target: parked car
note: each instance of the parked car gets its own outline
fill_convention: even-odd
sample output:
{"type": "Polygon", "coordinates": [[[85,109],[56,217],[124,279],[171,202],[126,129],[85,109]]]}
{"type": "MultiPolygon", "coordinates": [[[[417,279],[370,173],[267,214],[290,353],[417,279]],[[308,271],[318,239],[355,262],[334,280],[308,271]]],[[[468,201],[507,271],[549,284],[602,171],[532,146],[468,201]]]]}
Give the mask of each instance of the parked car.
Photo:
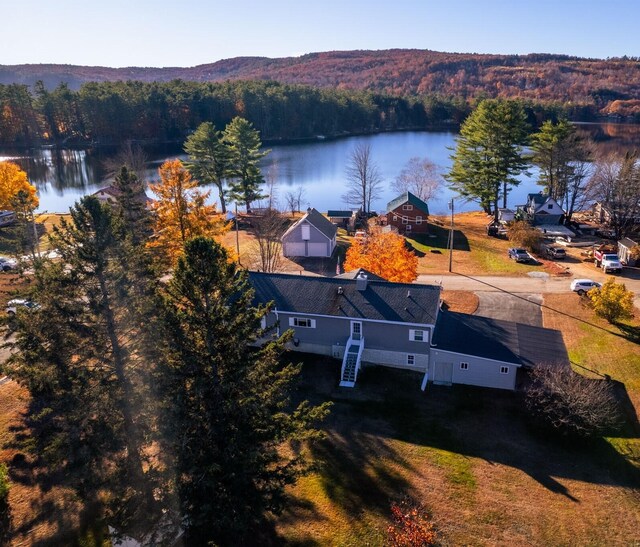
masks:
{"type": "Polygon", "coordinates": [[[16,269],[18,267],[18,263],[16,259],[10,258],[0,256],[0,270],[6,272],[16,269]]]}
{"type": "Polygon", "coordinates": [[[8,302],[5,310],[8,315],[12,316],[16,314],[18,309],[22,309],[23,308],[29,310],[34,310],[40,308],[39,304],[27,299],[13,299],[8,302]]]}
{"type": "Polygon", "coordinates": [[[551,246],[547,246],[544,250],[545,256],[558,260],[566,258],[567,254],[565,249],[560,247],[551,246]]]}
{"type": "Polygon", "coordinates": [[[589,279],[576,279],[571,282],[570,287],[572,291],[576,292],[580,295],[583,295],[593,288],[599,288],[602,286],[600,283],[593,281],[589,279]]]}
{"type": "Polygon", "coordinates": [[[524,263],[532,261],[532,257],[525,249],[519,248],[510,248],[508,251],[508,255],[510,259],[516,260],[516,262],[520,262],[524,263]]]}

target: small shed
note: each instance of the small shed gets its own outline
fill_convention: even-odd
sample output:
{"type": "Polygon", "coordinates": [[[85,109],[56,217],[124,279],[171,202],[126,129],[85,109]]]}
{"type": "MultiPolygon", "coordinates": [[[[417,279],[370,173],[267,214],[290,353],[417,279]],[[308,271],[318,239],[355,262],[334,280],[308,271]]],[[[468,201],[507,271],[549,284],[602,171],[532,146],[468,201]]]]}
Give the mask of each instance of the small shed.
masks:
{"type": "Polygon", "coordinates": [[[309,208],[304,216],[290,227],[283,235],[281,239],[283,248],[283,253],[285,257],[330,257],[335,249],[336,243],[337,227],[333,224],[323,215],[313,208],[309,208]]]}
{"type": "Polygon", "coordinates": [[[629,238],[624,238],[618,242],[618,255],[621,261],[624,265],[631,266],[637,266],[640,261],[637,257],[639,243],[629,238]]]}
{"type": "Polygon", "coordinates": [[[337,226],[342,227],[348,229],[352,229],[355,224],[355,212],[348,210],[330,210],[327,212],[327,216],[330,222],[337,226]]]}

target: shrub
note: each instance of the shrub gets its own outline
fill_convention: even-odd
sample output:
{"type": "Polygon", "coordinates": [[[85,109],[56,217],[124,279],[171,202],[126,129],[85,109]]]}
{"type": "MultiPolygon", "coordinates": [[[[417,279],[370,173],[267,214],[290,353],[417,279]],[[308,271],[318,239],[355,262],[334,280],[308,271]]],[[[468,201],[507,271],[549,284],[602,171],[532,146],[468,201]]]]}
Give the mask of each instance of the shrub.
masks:
{"type": "Polygon", "coordinates": [[[626,289],[625,283],[616,283],[612,277],[600,288],[593,288],[588,293],[588,297],[596,314],[604,318],[611,323],[613,323],[619,320],[633,317],[634,301],[634,293],[626,289]]]}
{"type": "Polygon", "coordinates": [[[568,367],[548,365],[534,368],[530,373],[531,383],[526,389],[525,399],[526,405],[532,416],[561,434],[567,436],[587,438],[602,434],[619,426],[621,418],[618,405],[609,381],[589,379],[576,373],[568,367]]]}
{"type": "Polygon", "coordinates": [[[424,508],[413,503],[408,500],[405,500],[399,503],[391,503],[391,511],[393,523],[388,528],[388,544],[393,547],[419,547],[435,545],[437,538],[433,523],[424,508]]]}
{"type": "Polygon", "coordinates": [[[519,247],[523,247],[530,251],[538,251],[542,240],[542,235],[540,231],[535,229],[527,221],[514,221],[507,226],[507,236],[509,240],[519,247]]]}

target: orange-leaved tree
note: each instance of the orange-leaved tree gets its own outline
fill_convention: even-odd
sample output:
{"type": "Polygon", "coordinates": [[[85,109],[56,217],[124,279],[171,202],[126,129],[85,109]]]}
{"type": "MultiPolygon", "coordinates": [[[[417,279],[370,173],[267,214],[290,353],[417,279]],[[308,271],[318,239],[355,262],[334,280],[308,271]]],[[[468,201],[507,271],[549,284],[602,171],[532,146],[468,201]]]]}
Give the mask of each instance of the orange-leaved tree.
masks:
{"type": "Polygon", "coordinates": [[[402,236],[392,232],[384,233],[374,231],[366,237],[354,240],[347,252],[344,266],[347,272],[359,268],[363,268],[389,281],[398,282],[413,282],[417,277],[418,260],[416,255],[408,249],[402,236]]]}
{"type": "MultiPolygon", "coordinates": [[[[4,161],[0,163],[0,210],[11,210],[15,211],[17,207],[16,202],[20,196],[19,202],[32,210],[38,207],[39,201],[35,187],[29,183],[26,173],[16,164],[12,162],[4,161]]],[[[18,208],[22,209],[22,206],[18,208]]]]}
{"type": "Polygon", "coordinates": [[[218,213],[215,206],[206,203],[210,193],[196,189],[197,183],[179,160],[168,160],[159,169],[160,182],[149,186],[158,199],[151,206],[154,214],[153,229],[153,236],[148,243],[149,247],[159,252],[161,261],[172,266],[182,253],[185,241],[198,236],[217,237],[227,232],[229,227],[222,214],[218,213]]]}

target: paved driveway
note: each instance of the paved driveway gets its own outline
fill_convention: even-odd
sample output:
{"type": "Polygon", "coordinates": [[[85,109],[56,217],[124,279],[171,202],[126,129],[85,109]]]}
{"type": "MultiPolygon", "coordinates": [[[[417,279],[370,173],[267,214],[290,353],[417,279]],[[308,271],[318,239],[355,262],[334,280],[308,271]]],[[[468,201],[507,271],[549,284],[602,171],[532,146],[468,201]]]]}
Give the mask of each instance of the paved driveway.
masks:
{"type": "Polygon", "coordinates": [[[479,298],[479,306],[474,314],[495,319],[517,322],[533,326],[542,326],[542,314],[540,306],[542,303],[542,294],[529,294],[523,293],[515,295],[500,292],[480,291],[475,292],[479,298]]]}

